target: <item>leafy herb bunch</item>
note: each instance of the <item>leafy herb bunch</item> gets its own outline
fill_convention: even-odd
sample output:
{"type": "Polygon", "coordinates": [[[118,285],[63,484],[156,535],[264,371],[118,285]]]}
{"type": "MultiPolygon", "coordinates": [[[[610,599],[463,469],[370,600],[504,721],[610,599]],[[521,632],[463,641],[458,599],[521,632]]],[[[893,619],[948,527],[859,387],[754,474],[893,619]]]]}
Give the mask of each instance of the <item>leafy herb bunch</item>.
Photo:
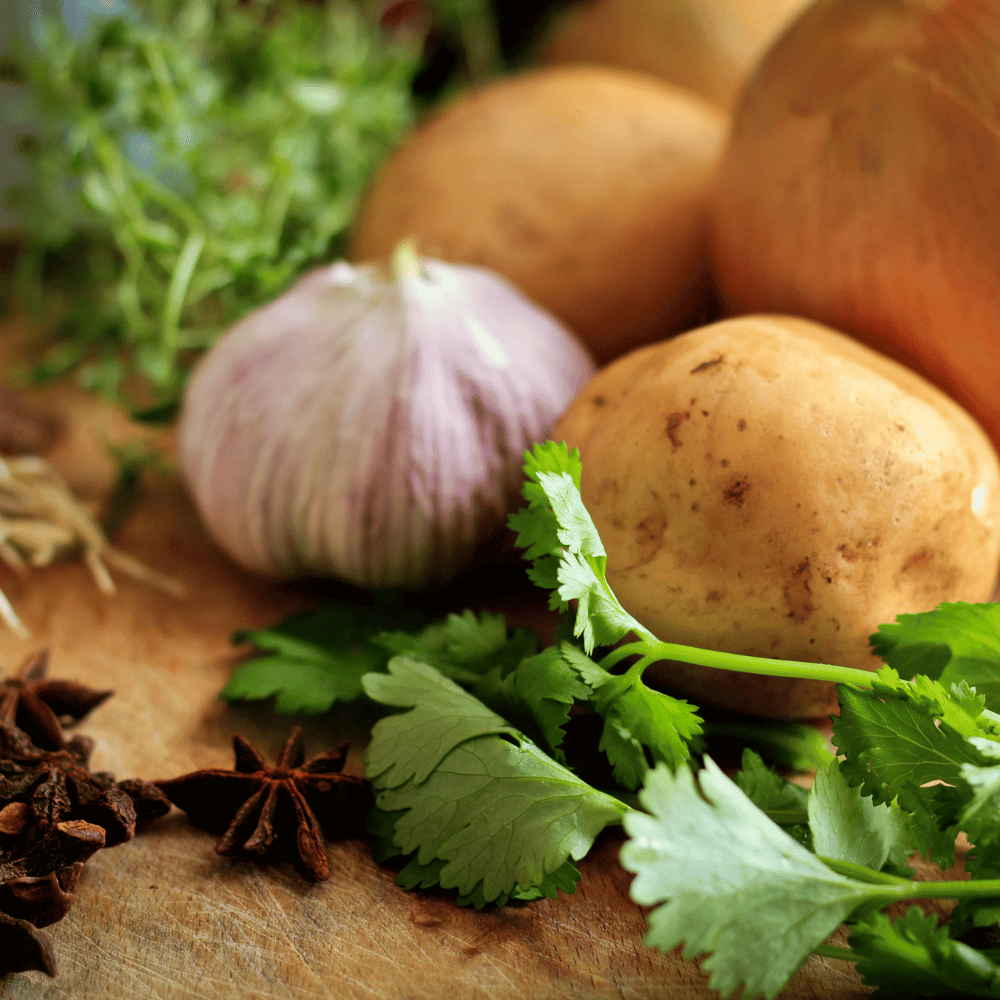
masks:
{"type": "Polygon", "coordinates": [[[386,44],[356,4],[335,1],[321,6],[288,0],[145,0],[120,16],[96,21],[78,38],[56,20],[40,24],[32,51],[20,59],[20,73],[29,85],[34,136],[23,144],[31,163],[31,181],[15,196],[25,219],[28,246],[21,260],[17,290],[23,302],[45,305],[48,320],[56,319],[55,342],[33,369],[35,378],[54,378],[77,366],[85,387],[128,401],[128,389],[162,401],[177,398],[191,353],[210,344],[224,327],[284,290],[297,274],[335,254],[370,173],[414,118],[409,86],[420,60],[416,44],[386,44]]]}
{"type": "Polygon", "coordinates": [[[652,907],[646,943],[667,950],[683,944],[685,957],[708,954],[702,965],[721,994],[775,997],[811,953],[856,963],[863,980],[884,996],[1000,996],[1000,714],[1000,605],[949,604],[881,626],[871,643],[887,664],[877,672],[727,654],[662,642],[623,609],[606,580],[604,547],[580,497],[580,455],[550,441],[526,455],[526,508],[511,518],[536,583],[552,591],[551,606],[569,613],[571,637],[539,653],[529,632],[509,632],[501,616],[465,614],[396,631],[384,607],[369,614],[346,603],[298,616],[272,631],[243,635],[271,654],[240,665],[223,694],[230,699],[277,697],[278,711],[326,711],[334,701],[366,697],[392,712],[375,723],[366,760],[377,801],[368,826],[376,836],[376,858],[400,857],[400,885],[454,889],[462,903],[479,906],[573,891],[580,860],[604,827],[621,822],[630,838],[621,851],[622,865],[636,874],[631,896],[652,907]],[[646,686],[642,673],[653,662],[668,659],[749,672],[838,682],[841,709],[832,731],[839,757],[805,746],[819,771],[810,791],[782,779],[749,749],[733,781],[703,752],[707,726],[691,705],[646,686]],[[568,747],[567,730],[579,715],[597,721],[597,748],[611,774],[605,788],[589,784],[568,747]],[[952,864],[960,831],[968,837],[967,881],[915,881],[907,861],[916,851],[943,866],[952,864]],[[958,900],[950,920],[943,925],[913,904],[893,921],[886,908],[923,899],[958,900]],[[828,944],[827,938],[846,922],[849,948],[828,944]]]}

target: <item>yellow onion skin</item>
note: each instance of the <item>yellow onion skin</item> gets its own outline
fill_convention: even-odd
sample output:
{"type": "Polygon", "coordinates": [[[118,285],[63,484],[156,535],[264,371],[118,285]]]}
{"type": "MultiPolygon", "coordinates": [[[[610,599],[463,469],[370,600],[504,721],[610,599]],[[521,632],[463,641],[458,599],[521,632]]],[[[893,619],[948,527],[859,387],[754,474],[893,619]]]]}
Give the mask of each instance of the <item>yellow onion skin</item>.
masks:
{"type": "Polygon", "coordinates": [[[766,48],[788,21],[804,7],[806,0],[580,0],[559,17],[539,53],[540,63],[551,65],[586,63],[618,67],[654,76],[691,91],[728,110],[733,107],[744,81],[766,48]]]}
{"type": "Polygon", "coordinates": [[[709,246],[714,272],[726,306],[731,312],[780,312],[800,315],[843,330],[922,374],[962,404],[1000,446],[1000,5],[993,0],[818,0],[787,30],[759,65],[736,113],[731,140],[719,168],[709,208],[709,246]]]}

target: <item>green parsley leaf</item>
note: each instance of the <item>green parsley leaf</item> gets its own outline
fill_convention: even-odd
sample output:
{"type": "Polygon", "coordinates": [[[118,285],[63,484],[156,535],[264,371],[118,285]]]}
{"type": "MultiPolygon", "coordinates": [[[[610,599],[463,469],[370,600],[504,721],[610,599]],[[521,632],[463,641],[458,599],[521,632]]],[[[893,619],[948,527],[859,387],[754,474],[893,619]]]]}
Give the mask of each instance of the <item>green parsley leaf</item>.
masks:
{"type": "Polygon", "coordinates": [[[882,906],[904,895],[911,887],[867,884],[836,874],[768,819],[708,757],[696,780],[686,765],[674,774],[663,765],[650,772],[639,800],[648,813],[629,812],[623,822],[630,839],[621,850],[622,866],[636,874],[630,894],[639,905],[658,905],[650,915],[646,943],[667,951],[683,943],[685,959],[710,951],[702,966],[712,974],[708,985],[726,997],[741,987],[746,1000],[761,994],[775,998],[811,951],[860,906],[882,906]]]}
{"type": "Polygon", "coordinates": [[[367,674],[362,681],[365,691],[375,701],[395,707],[413,706],[411,711],[379,720],[372,729],[372,740],[365,757],[368,776],[375,787],[396,787],[410,781],[421,784],[460,743],[485,734],[504,734],[517,740],[519,733],[508,722],[428,664],[403,656],[396,656],[388,663],[388,674],[367,674]]]}
{"type": "Polygon", "coordinates": [[[536,446],[525,457],[525,473],[528,480],[522,492],[529,505],[509,518],[509,526],[518,532],[517,545],[528,549],[525,557],[534,560],[533,572],[529,574],[535,583],[555,592],[550,600],[550,606],[564,610],[571,599],[578,602],[574,634],[583,638],[585,652],[590,653],[596,645],[611,645],[630,632],[652,639],[651,634],[622,607],[606,580],[606,554],[601,539],[580,495],[581,465],[578,448],[570,453],[565,443],[547,442],[536,446]]]}
{"type": "Polygon", "coordinates": [[[758,754],[749,748],[744,750],[741,762],[741,770],[736,774],[734,779],[738,787],[753,803],[779,825],[784,826],[807,822],[807,806],[810,791],[783,778],[765,764],[758,754]]]}
{"type": "Polygon", "coordinates": [[[949,937],[947,927],[938,927],[936,918],[912,905],[902,917],[893,922],[884,914],[878,912],[852,928],[848,944],[858,956],[856,968],[866,985],[879,987],[875,995],[880,998],[905,1000],[922,996],[970,996],[1000,998],[1000,966],[975,949],[949,937]]]}
{"type": "Polygon", "coordinates": [[[375,637],[375,642],[397,654],[404,653],[424,658],[448,676],[466,683],[475,683],[477,677],[497,668],[504,675],[537,650],[537,639],[531,631],[524,629],[508,630],[504,616],[484,611],[478,614],[468,609],[460,614],[448,614],[444,621],[432,623],[418,633],[406,631],[387,631],[375,637]]]}
{"type": "Polygon", "coordinates": [[[853,863],[878,871],[887,868],[894,874],[907,875],[913,874],[906,863],[907,856],[912,851],[911,838],[905,815],[896,805],[875,804],[871,798],[863,797],[859,787],[850,787],[837,760],[818,773],[808,796],[809,825],[813,850],[822,857],[853,863]]]}
{"type": "Polygon", "coordinates": [[[481,882],[483,902],[540,886],[569,859],[578,860],[586,854],[600,829],[619,821],[627,809],[620,801],[590,787],[429,665],[399,657],[390,662],[390,674],[365,676],[364,685],[370,696],[389,705],[414,706],[410,711],[376,723],[366,758],[379,809],[389,812],[406,811],[394,821],[393,842],[402,854],[416,853],[418,865],[444,860],[438,877],[441,885],[469,896],[481,882]],[[465,736],[477,728],[485,735],[465,736]]]}
{"type": "Polygon", "coordinates": [[[229,701],[257,700],[275,696],[275,711],[281,714],[324,714],[337,702],[350,702],[362,695],[361,676],[384,668],[391,654],[372,640],[391,623],[423,624],[425,620],[420,612],[388,600],[369,606],[337,600],[325,602],[315,609],[298,613],[266,630],[245,630],[234,634],[235,643],[252,643],[256,648],[269,654],[248,659],[236,667],[220,696],[229,701]]]}
{"type": "Polygon", "coordinates": [[[558,749],[564,737],[563,727],[569,719],[569,709],[577,700],[587,700],[591,694],[590,688],[581,681],[577,673],[561,656],[559,647],[553,646],[534,656],[525,659],[504,678],[500,668],[495,668],[475,686],[474,691],[477,697],[542,745],[547,752],[558,758],[558,749]]]}
{"type": "Polygon", "coordinates": [[[794,771],[818,770],[828,765],[833,757],[823,734],[816,726],[783,719],[729,719],[721,720],[708,718],[703,725],[703,732],[711,749],[713,740],[734,741],[747,745],[773,764],[794,771]]]}
{"type": "Polygon", "coordinates": [[[977,853],[982,854],[983,847],[988,844],[1000,846],[1000,766],[1000,745],[992,740],[972,738],[969,742],[992,762],[987,766],[963,763],[960,770],[962,779],[971,791],[971,796],[965,805],[960,818],[961,829],[966,832],[977,848],[977,853]]]}
{"type": "Polygon", "coordinates": [[[609,675],[609,679],[596,691],[596,709],[606,721],[599,746],[612,765],[615,780],[630,791],[638,788],[650,765],[647,750],[654,763],[661,762],[674,769],[690,757],[690,742],[701,733],[701,721],[694,707],[687,702],[648,688],[637,674],[628,672],[619,676],[609,675]]]}
{"type": "Polygon", "coordinates": [[[988,740],[993,734],[993,721],[981,714],[982,702],[966,687],[955,685],[950,693],[938,682],[918,676],[914,684],[901,680],[892,668],[885,667],[874,677],[872,689],[865,691],[845,685],[838,686],[842,713],[834,722],[834,742],[846,758],[842,768],[850,783],[861,784],[863,793],[872,796],[876,804],[896,801],[910,815],[909,823],[917,848],[945,866],[953,860],[958,817],[968,792],[961,779],[964,764],[988,765],[991,760],[968,739],[974,733],[988,740]]]}
{"type": "Polygon", "coordinates": [[[934,611],[896,616],[896,623],[883,625],[869,638],[874,651],[906,679],[922,674],[938,680],[946,687],[963,680],[985,697],[987,706],[992,709],[1000,708],[1000,603],[973,604],[956,602],[940,604],[934,611]]]}
{"type": "MultiPolygon", "coordinates": [[[[478,910],[490,905],[500,908],[510,901],[527,902],[545,897],[555,899],[559,890],[569,894],[574,893],[581,873],[568,859],[561,867],[546,875],[538,885],[516,890],[512,894],[501,893],[488,904],[485,898],[481,880],[468,895],[456,893],[455,902],[461,906],[470,906],[478,910]]],[[[372,849],[374,860],[379,864],[402,856],[394,841],[396,820],[406,815],[406,810],[387,812],[375,807],[371,808],[365,828],[376,837],[372,849]]],[[[421,864],[414,854],[406,856],[395,883],[408,890],[432,888],[439,885],[441,872],[447,862],[437,858],[426,864],[421,864]]]]}
{"type": "Polygon", "coordinates": [[[924,692],[910,685],[878,683],[887,669],[883,667],[870,690],[860,690],[844,685],[838,687],[842,715],[834,720],[833,733],[834,743],[847,758],[844,767],[850,781],[862,783],[865,794],[873,796],[876,802],[890,802],[906,789],[915,789],[929,782],[940,781],[955,784],[960,777],[962,764],[988,764],[982,752],[967,741],[971,731],[979,732],[972,717],[935,682],[927,682],[939,688],[934,699],[923,697],[924,692]]]}

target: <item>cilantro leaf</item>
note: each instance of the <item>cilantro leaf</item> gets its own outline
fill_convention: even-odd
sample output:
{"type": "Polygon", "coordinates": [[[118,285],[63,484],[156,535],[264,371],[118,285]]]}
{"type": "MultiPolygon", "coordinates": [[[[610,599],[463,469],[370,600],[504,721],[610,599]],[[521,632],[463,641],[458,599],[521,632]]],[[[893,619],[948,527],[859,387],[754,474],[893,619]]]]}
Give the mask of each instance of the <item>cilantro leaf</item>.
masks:
{"type": "Polygon", "coordinates": [[[509,518],[509,526],[518,532],[517,545],[528,549],[525,557],[535,561],[529,575],[535,583],[553,591],[549,606],[565,610],[570,600],[578,601],[574,634],[583,638],[585,651],[589,654],[596,645],[612,645],[631,631],[651,639],[651,634],[621,606],[606,580],[606,554],[601,539],[580,494],[582,468],[578,448],[570,453],[565,443],[547,441],[525,455],[525,473],[528,480],[522,492],[529,505],[509,518]]]}
{"type": "Polygon", "coordinates": [[[748,748],[743,751],[740,771],[733,777],[737,785],[757,807],[794,839],[807,848],[812,849],[808,820],[807,806],[809,795],[807,790],[783,778],[765,764],[757,753],[748,748]]]}
{"type": "Polygon", "coordinates": [[[935,781],[955,784],[960,777],[962,764],[988,764],[982,752],[968,742],[968,736],[978,732],[974,720],[938,685],[937,699],[924,698],[919,690],[899,684],[879,683],[886,668],[875,677],[872,689],[865,691],[842,685],[838,687],[842,715],[834,720],[833,737],[836,745],[847,758],[844,767],[850,781],[862,784],[864,793],[873,796],[876,802],[889,802],[902,792],[935,781]]]}
{"type": "MultiPolygon", "coordinates": [[[[546,875],[537,885],[522,889],[515,889],[513,893],[501,893],[488,903],[483,892],[483,881],[479,882],[470,893],[462,894],[456,893],[455,902],[461,906],[471,906],[479,911],[488,905],[502,907],[512,900],[526,902],[545,897],[555,899],[559,890],[569,894],[574,893],[581,874],[572,861],[567,860],[562,866],[546,875]]],[[[384,863],[392,859],[403,857],[394,842],[396,820],[406,815],[406,810],[387,812],[376,807],[371,810],[365,828],[376,837],[372,850],[375,862],[384,863]]],[[[440,885],[441,872],[447,862],[440,858],[421,865],[415,853],[406,856],[395,883],[408,890],[433,888],[440,885]]]]}
{"type": "Polygon", "coordinates": [[[654,690],[645,685],[640,677],[631,671],[619,676],[609,675],[609,679],[596,691],[596,709],[606,720],[599,747],[612,765],[615,779],[625,788],[633,790],[639,786],[650,765],[646,755],[648,751],[654,763],[661,762],[675,768],[690,757],[689,742],[701,733],[701,721],[694,707],[686,702],[654,690]]]}
{"type": "Polygon", "coordinates": [[[593,692],[605,683],[612,675],[571,642],[565,640],[559,645],[561,659],[573,669],[583,683],[593,692]]]}
{"type": "Polygon", "coordinates": [[[570,858],[578,860],[588,852],[597,834],[606,826],[619,821],[627,808],[617,799],[593,789],[550,758],[526,738],[518,745],[491,734],[470,739],[450,752],[425,782],[386,788],[375,781],[378,807],[387,810],[409,810],[395,825],[395,842],[403,853],[417,852],[418,861],[425,864],[436,857],[447,862],[440,871],[440,885],[468,894],[482,880],[484,898],[489,903],[502,893],[536,885],[570,858]]]}
{"type": "Polygon", "coordinates": [[[569,719],[569,709],[578,700],[587,700],[591,694],[590,688],[581,681],[577,673],[563,658],[558,647],[553,646],[534,656],[525,659],[504,678],[499,668],[494,668],[474,689],[475,694],[485,703],[539,742],[551,755],[556,755],[564,736],[563,727],[569,719]]]}
{"type": "Polygon", "coordinates": [[[629,812],[623,823],[631,839],[621,848],[622,865],[637,875],[631,887],[631,898],[641,905],[659,905],[650,915],[646,943],[667,951],[683,943],[685,959],[710,951],[702,966],[711,973],[709,986],[727,996],[742,986],[747,1000],[761,994],[773,999],[816,946],[859,906],[882,906],[907,894],[910,885],[870,885],[836,874],[768,819],[708,757],[696,780],[686,765],[673,774],[663,765],[650,772],[639,800],[648,813],[629,812]]]}
{"type": "Polygon", "coordinates": [[[410,631],[386,631],[375,637],[374,641],[394,653],[415,654],[427,660],[448,676],[471,683],[480,675],[497,668],[504,674],[513,669],[526,657],[537,651],[537,640],[533,632],[525,629],[508,630],[504,616],[484,611],[478,614],[468,609],[460,614],[450,613],[442,622],[433,622],[417,634],[410,631]]]}
{"type": "Polygon", "coordinates": [[[956,602],[942,604],[930,612],[898,615],[894,624],[883,624],[870,638],[873,651],[907,679],[922,674],[938,680],[946,687],[963,679],[985,697],[987,706],[993,709],[1000,707],[1000,603],[973,604],[956,602]]]}
{"type": "Polygon", "coordinates": [[[450,752],[462,742],[484,734],[504,734],[516,739],[519,734],[511,725],[430,665],[404,656],[396,656],[388,663],[388,674],[369,673],[362,680],[365,691],[374,701],[397,707],[413,706],[410,712],[380,719],[372,728],[372,741],[366,754],[366,765],[369,778],[376,787],[395,787],[409,781],[424,782],[450,752]]]}
{"type": "Polygon", "coordinates": [[[390,662],[390,673],[365,676],[363,684],[371,697],[388,705],[413,705],[412,710],[377,722],[366,757],[378,808],[388,812],[405,811],[394,823],[393,842],[402,854],[416,853],[419,865],[441,860],[439,884],[469,896],[481,882],[483,902],[548,884],[545,879],[567,862],[585,856],[598,832],[610,823],[619,822],[626,809],[620,801],[587,785],[475,699],[429,665],[399,657],[390,662]]]}
{"type": "MultiPolygon", "coordinates": [[[[461,906],[470,906],[479,911],[489,905],[498,907],[506,905],[510,901],[526,902],[544,898],[556,899],[559,889],[568,894],[575,892],[581,874],[572,861],[568,860],[556,870],[545,875],[540,882],[525,889],[516,888],[512,893],[501,893],[494,899],[488,901],[484,893],[484,884],[481,879],[470,893],[457,893],[455,902],[461,906]]],[[[400,871],[396,883],[407,890],[432,888],[440,885],[442,872],[447,862],[437,858],[425,865],[420,864],[414,855],[400,871]]]]}
{"type": "Polygon", "coordinates": [[[848,944],[858,956],[856,968],[866,985],[878,987],[876,997],[906,999],[921,996],[971,996],[1000,998],[1000,966],[975,949],[950,937],[946,927],[938,927],[936,918],[913,906],[893,923],[885,914],[877,913],[852,928],[848,944]]]}
{"type": "Polygon", "coordinates": [[[988,739],[973,738],[969,741],[990,762],[985,766],[965,762],[961,767],[961,778],[971,793],[962,810],[960,821],[961,828],[975,845],[981,863],[983,859],[983,850],[988,844],[995,849],[989,853],[996,853],[996,848],[1000,847],[1000,744],[988,739]]]}
{"type": "Polygon", "coordinates": [[[816,726],[783,719],[741,719],[707,720],[702,729],[711,749],[713,740],[736,741],[746,744],[773,764],[795,771],[818,770],[828,765],[833,757],[823,734],[816,726]]]}
{"type": "Polygon", "coordinates": [[[818,773],[808,795],[808,815],[813,849],[817,855],[863,866],[878,871],[888,867],[894,874],[907,875],[912,873],[905,861],[911,849],[911,838],[905,815],[896,805],[875,804],[872,799],[862,796],[860,789],[849,785],[837,760],[818,773]]]}
{"type": "Polygon", "coordinates": [[[760,809],[779,825],[786,826],[793,822],[805,822],[809,794],[808,790],[784,779],[765,764],[760,756],[752,750],[746,749],[743,753],[740,770],[733,778],[741,791],[760,809]]]}
{"type": "Polygon", "coordinates": [[[893,669],[885,666],[873,679],[873,687],[866,691],[840,685],[841,715],[833,724],[834,743],[847,758],[842,766],[849,783],[861,785],[863,794],[872,796],[876,803],[889,803],[895,800],[910,815],[909,823],[917,848],[940,863],[949,864],[954,856],[954,842],[960,810],[970,794],[962,780],[963,764],[988,765],[990,760],[969,738],[990,739],[995,724],[981,713],[982,702],[967,686],[955,685],[950,693],[938,682],[920,676],[912,683],[901,680],[893,669]]]}
{"type": "Polygon", "coordinates": [[[268,629],[238,631],[232,640],[237,643],[252,643],[257,649],[269,654],[248,659],[235,668],[220,696],[229,701],[256,700],[276,696],[274,711],[283,714],[303,713],[315,716],[327,712],[335,702],[350,702],[362,695],[361,677],[366,673],[383,669],[391,654],[372,640],[392,623],[424,624],[422,613],[387,600],[368,607],[341,600],[324,602],[315,609],[297,613],[268,629]]]}

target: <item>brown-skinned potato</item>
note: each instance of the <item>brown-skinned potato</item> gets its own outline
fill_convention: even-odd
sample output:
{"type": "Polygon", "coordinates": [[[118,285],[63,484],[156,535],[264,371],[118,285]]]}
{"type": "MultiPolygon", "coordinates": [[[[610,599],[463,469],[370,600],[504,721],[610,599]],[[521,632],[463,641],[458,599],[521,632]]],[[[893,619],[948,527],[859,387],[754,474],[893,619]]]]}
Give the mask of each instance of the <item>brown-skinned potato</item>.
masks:
{"type": "MultiPolygon", "coordinates": [[[[841,334],[805,320],[776,316],[749,316],[726,320],[632,352],[606,367],[582,390],[553,434],[580,449],[583,463],[582,495],[608,550],[608,581],[628,611],[663,640],[738,653],[876,669],[882,664],[870,651],[868,636],[898,614],[928,611],[943,601],[986,602],[993,592],[1000,563],[1000,465],[988,437],[966,412],[919,376],[841,334]]],[[[837,708],[835,689],[828,683],[774,678],[671,663],[656,668],[664,682],[696,700],[750,713],[795,718],[817,717],[837,708]]]]}

